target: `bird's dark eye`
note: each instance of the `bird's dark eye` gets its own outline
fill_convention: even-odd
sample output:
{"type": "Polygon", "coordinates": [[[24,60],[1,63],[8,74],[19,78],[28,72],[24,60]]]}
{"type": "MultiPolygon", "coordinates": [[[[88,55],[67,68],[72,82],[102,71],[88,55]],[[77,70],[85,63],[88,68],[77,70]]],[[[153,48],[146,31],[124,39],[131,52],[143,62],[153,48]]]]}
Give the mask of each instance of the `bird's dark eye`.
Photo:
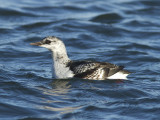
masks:
{"type": "Polygon", "coordinates": [[[46,44],[50,44],[52,42],[50,40],[46,40],[45,43],[46,44]]]}

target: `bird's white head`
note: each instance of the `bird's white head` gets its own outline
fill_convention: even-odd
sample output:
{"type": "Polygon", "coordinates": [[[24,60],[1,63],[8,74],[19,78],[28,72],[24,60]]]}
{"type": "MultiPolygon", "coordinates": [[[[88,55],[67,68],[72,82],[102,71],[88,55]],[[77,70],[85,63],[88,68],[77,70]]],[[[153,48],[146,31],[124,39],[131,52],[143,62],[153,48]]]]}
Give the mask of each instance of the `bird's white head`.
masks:
{"type": "Polygon", "coordinates": [[[43,40],[39,42],[31,43],[31,45],[36,45],[37,46],[44,47],[54,52],[55,51],[59,51],[60,49],[60,51],[64,49],[65,49],[65,45],[64,44],[61,40],[56,37],[52,36],[50,36],[43,39],[43,40]]]}

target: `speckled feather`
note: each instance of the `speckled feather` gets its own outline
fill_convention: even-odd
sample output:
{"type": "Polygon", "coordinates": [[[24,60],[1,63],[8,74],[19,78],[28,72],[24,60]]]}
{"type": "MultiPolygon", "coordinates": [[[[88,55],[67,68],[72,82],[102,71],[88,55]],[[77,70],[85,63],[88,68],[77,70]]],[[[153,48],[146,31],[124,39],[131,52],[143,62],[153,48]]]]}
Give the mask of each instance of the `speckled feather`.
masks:
{"type": "Polygon", "coordinates": [[[124,68],[123,66],[118,66],[110,63],[104,62],[100,62],[84,61],[72,61],[67,64],[67,67],[70,67],[71,71],[75,74],[74,77],[76,77],[88,79],[101,79],[99,80],[107,79],[107,77],[109,77],[118,72],[124,68]]]}

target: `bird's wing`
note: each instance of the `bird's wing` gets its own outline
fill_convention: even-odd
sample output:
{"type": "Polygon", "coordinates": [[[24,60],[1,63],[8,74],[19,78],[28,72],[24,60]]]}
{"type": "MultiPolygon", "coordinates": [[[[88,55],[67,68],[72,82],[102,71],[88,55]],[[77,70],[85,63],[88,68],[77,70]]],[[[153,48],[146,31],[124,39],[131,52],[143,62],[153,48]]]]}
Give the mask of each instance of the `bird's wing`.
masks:
{"type": "Polygon", "coordinates": [[[73,62],[69,62],[67,66],[70,67],[70,68],[73,72],[75,75],[75,77],[84,76],[88,74],[92,74],[95,71],[99,69],[103,69],[104,71],[104,75],[106,78],[116,73],[124,68],[123,66],[118,66],[110,63],[104,62],[100,62],[84,61],[71,61],[73,62]]]}
{"type": "Polygon", "coordinates": [[[113,64],[105,62],[99,62],[100,66],[104,69],[105,73],[103,73],[107,76],[105,77],[109,77],[122,70],[123,70],[124,66],[120,66],[113,64]]]}
{"type": "Polygon", "coordinates": [[[75,73],[73,74],[80,74],[94,69],[100,66],[98,65],[100,64],[94,63],[96,62],[84,61],[74,61],[70,62],[67,66],[71,68],[70,69],[75,73]]]}

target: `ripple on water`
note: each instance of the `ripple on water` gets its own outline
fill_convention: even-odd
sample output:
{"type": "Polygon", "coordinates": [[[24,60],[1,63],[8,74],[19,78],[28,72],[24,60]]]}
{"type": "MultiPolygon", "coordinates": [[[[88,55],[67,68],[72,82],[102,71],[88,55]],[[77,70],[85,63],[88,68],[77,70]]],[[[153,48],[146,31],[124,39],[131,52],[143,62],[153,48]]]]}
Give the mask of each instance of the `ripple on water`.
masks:
{"type": "Polygon", "coordinates": [[[35,17],[36,15],[29,13],[24,12],[16,10],[3,8],[0,8],[0,16],[3,17],[8,17],[6,16],[11,17],[15,17],[22,16],[35,17]]]}
{"type": "Polygon", "coordinates": [[[124,18],[122,16],[116,13],[108,13],[100,15],[99,15],[91,19],[91,21],[95,22],[104,23],[110,24],[113,23],[118,23],[124,18]]]}

